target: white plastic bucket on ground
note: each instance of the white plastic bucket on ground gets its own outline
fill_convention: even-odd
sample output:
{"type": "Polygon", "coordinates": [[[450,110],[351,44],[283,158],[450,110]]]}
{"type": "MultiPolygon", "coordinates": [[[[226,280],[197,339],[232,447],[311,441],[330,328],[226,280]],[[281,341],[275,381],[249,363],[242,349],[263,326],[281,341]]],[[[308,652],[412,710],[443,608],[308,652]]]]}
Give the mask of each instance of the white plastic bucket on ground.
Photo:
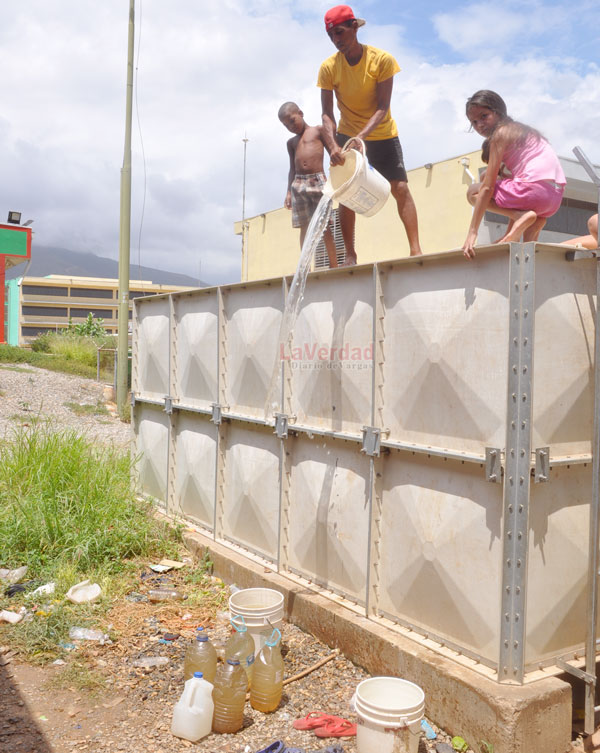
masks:
{"type": "Polygon", "coordinates": [[[283,594],[275,590],[263,588],[251,588],[238,591],[231,595],[229,599],[230,618],[243,615],[248,632],[254,640],[256,654],[261,649],[265,642],[271,635],[273,628],[280,627],[283,616],[284,602],[283,594]]]}
{"type": "Polygon", "coordinates": [[[378,212],[386,202],[390,192],[390,184],[380,173],[370,166],[365,156],[355,149],[344,150],[345,164],[331,166],[330,173],[323,191],[326,196],[337,201],[350,209],[367,217],[371,216],[378,212]]]}
{"type": "Polygon", "coordinates": [[[420,723],[424,713],[425,698],[423,690],[414,683],[396,677],[377,677],[364,680],[357,686],[354,702],[359,719],[357,730],[357,753],[417,753],[420,739],[420,723]]]}

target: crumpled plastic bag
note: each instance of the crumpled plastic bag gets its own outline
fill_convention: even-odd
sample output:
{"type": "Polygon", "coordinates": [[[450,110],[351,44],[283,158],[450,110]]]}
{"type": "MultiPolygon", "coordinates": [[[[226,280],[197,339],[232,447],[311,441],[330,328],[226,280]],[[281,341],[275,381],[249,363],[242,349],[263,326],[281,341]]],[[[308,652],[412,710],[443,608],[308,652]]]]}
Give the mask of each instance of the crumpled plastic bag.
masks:
{"type": "Polygon", "coordinates": [[[85,580],[71,587],[65,596],[70,601],[77,604],[92,602],[98,599],[101,594],[101,587],[97,584],[91,584],[89,580],[85,580]]]}

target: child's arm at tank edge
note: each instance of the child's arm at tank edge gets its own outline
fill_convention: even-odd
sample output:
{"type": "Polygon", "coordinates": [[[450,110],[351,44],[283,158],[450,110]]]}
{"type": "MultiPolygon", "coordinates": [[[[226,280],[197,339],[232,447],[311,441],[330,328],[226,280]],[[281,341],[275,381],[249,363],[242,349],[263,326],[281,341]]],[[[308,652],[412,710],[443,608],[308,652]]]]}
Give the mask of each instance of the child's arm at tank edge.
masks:
{"type": "Polygon", "coordinates": [[[507,147],[506,137],[502,129],[498,129],[491,142],[489,159],[487,168],[477,196],[467,237],[463,246],[463,252],[466,258],[470,259],[475,257],[474,248],[476,244],[478,230],[486,210],[493,197],[495,183],[501,167],[503,155],[507,147]]]}
{"type": "Polygon", "coordinates": [[[295,176],[295,154],[297,143],[297,139],[294,137],[287,141],[287,147],[290,163],[288,175],[288,182],[286,195],[284,201],[284,207],[290,210],[292,206],[291,199],[291,186],[295,176]]]}

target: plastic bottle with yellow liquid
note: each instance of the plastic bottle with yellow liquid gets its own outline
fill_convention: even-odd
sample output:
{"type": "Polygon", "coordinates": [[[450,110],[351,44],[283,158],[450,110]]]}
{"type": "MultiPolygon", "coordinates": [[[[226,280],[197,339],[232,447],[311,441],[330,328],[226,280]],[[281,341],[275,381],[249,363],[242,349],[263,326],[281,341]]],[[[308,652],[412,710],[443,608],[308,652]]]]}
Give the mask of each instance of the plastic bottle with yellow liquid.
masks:
{"type": "Polygon", "coordinates": [[[243,718],[246,695],[248,688],[247,676],[238,659],[227,659],[225,663],[219,665],[215,677],[213,695],[214,709],[212,728],[215,733],[236,733],[243,725],[243,718]]]}
{"type": "Polygon", "coordinates": [[[208,682],[213,683],[215,677],[217,665],[217,653],[208,636],[203,627],[198,627],[196,638],[187,650],[184,659],[184,681],[189,680],[198,671],[203,673],[204,679],[208,682]]]}
{"type": "Polygon", "coordinates": [[[252,637],[248,632],[243,615],[236,615],[231,620],[231,624],[234,629],[234,631],[227,641],[224,650],[226,659],[238,659],[246,672],[249,685],[251,685],[252,679],[253,667],[255,659],[255,645],[252,637]]]}
{"type": "Polygon", "coordinates": [[[250,696],[250,702],[252,707],[257,710],[266,713],[274,711],[279,705],[282,696],[284,665],[280,650],[281,633],[276,627],[256,658],[253,671],[253,678],[250,696]]]}

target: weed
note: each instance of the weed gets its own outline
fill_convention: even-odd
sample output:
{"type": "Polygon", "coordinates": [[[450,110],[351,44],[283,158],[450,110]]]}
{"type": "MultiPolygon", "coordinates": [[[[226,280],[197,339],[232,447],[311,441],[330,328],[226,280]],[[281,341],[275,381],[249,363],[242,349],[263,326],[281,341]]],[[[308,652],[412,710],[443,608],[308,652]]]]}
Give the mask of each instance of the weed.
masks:
{"type": "Polygon", "coordinates": [[[46,683],[44,687],[50,690],[55,689],[61,689],[74,688],[79,691],[86,691],[95,696],[105,689],[106,681],[100,672],[89,668],[82,660],[74,660],[70,662],[46,683]]]}
{"type": "Polygon", "coordinates": [[[29,369],[25,367],[11,366],[0,366],[0,369],[21,373],[35,373],[33,369],[29,369]]]}
{"type": "Polygon", "coordinates": [[[7,553],[5,566],[28,564],[33,572],[50,574],[67,561],[72,563],[80,574],[95,569],[105,569],[109,572],[120,572],[124,560],[156,552],[165,555],[176,551],[173,530],[152,518],[152,506],[136,500],[132,482],[133,463],[128,453],[109,447],[95,447],[91,442],[71,431],[54,431],[42,428],[30,429],[17,429],[13,440],[0,443],[0,452],[3,461],[0,467],[0,550],[7,553]]]}
{"type": "Polygon", "coordinates": [[[89,404],[81,404],[73,402],[67,402],[62,404],[74,413],[79,416],[91,415],[96,416],[109,414],[108,410],[102,401],[98,401],[95,405],[89,404]]]}

